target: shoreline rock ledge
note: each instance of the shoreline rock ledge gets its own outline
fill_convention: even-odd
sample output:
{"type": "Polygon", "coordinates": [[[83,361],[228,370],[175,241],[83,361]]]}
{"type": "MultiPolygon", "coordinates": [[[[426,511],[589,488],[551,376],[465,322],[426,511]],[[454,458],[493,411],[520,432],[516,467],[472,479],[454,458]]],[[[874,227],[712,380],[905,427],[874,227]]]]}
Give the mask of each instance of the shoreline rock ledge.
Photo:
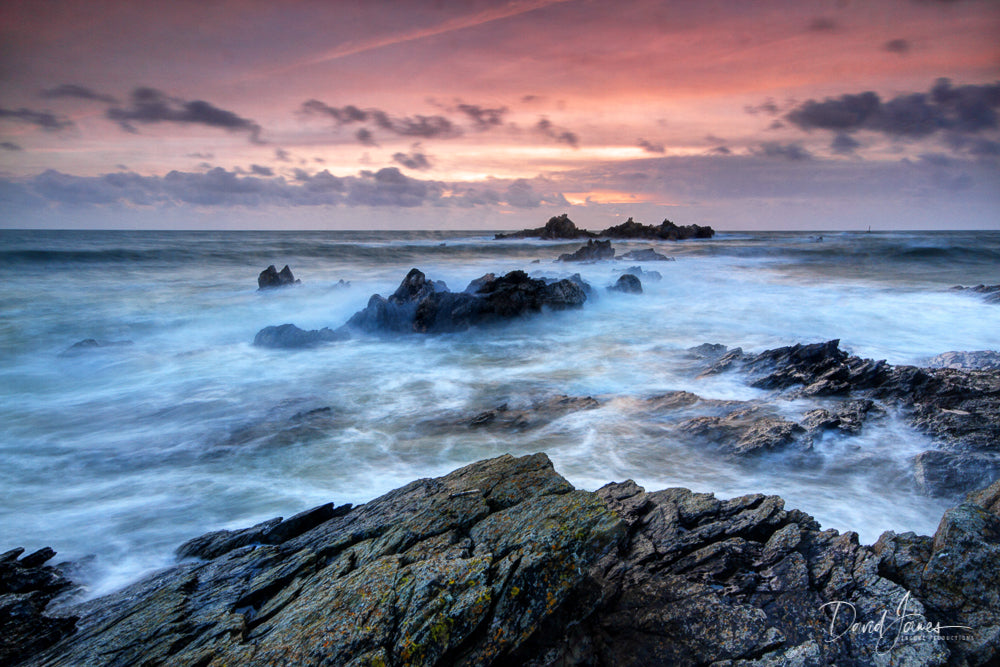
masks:
{"type": "MultiPolygon", "coordinates": [[[[886,532],[873,547],[859,545],[856,534],[824,530],[806,513],[785,507],[781,497],[756,494],[725,500],[679,488],[647,492],[631,481],[609,484],[595,492],[576,490],[556,472],[544,453],[516,458],[508,455],[475,463],[439,478],[418,480],[359,507],[324,505],[286,520],[276,519],[245,530],[214,532],[183,544],[179,564],[119,592],[84,603],[61,603],[46,622],[57,630],[29,647],[4,639],[0,663],[31,665],[530,665],[986,665],[997,660],[1000,618],[1000,480],[944,514],[935,537],[886,532]]],[[[0,618],[6,638],[29,636],[47,600],[40,591],[54,581],[43,562],[50,552],[17,561],[17,549],[0,558],[0,618]]]]}

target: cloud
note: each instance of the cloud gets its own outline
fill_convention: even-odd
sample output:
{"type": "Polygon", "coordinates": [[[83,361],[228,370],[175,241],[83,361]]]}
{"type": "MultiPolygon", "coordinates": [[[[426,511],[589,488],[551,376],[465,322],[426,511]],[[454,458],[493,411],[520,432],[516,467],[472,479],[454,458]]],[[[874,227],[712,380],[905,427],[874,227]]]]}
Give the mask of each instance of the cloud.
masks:
{"type": "Polygon", "coordinates": [[[637,145],[645,151],[651,153],[656,153],[661,154],[665,153],[665,148],[663,144],[658,144],[641,138],[637,140],[637,145]]]}
{"type": "Polygon", "coordinates": [[[0,143],[0,149],[11,151],[21,151],[24,149],[19,145],[11,142],[5,141],[0,143]]]}
{"type": "Polygon", "coordinates": [[[420,144],[414,144],[412,148],[412,152],[408,154],[402,152],[398,152],[393,155],[393,160],[397,163],[407,168],[417,170],[425,170],[431,168],[431,164],[427,155],[420,151],[420,144]]]}
{"type": "Polygon", "coordinates": [[[146,87],[134,89],[130,97],[131,104],[128,108],[114,107],[108,109],[105,114],[107,118],[116,122],[126,131],[136,133],[135,124],[151,124],[165,122],[172,123],[201,125],[220,128],[235,132],[247,132],[252,143],[263,143],[260,139],[261,127],[255,122],[201,100],[186,101],[181,99],[170,97],[158,90],[146,87]]]}
{"type": "Polygon", "coordinates": [[[0,119],[8,119],[29,124],[34,125],[46,131],[57,131],[73,127],[74,123],[70,120],[47,111],[41,111],[24,108],[23,107],[15,110],[0,108],[0,119]]]}
{"type": "Polygon", "coordinates": [[[282,162],[290,162],[291,160],[290,154],[287,150],[280,148],[275,148],[274,153],[275,159],[282,162]]]}
{"type": "Polygon", "coordinates": [[[856,148],[860,147],[861,143],[845,132],[838,132],[835,136],[831,143],[831,149],[834,153],[841,154],[852,154],[856,148]]]}
{"type": "Polygon", "coordinates": [[[893,39],[886,42],[883,46],[884,50],[892,53],[896,53],[900,55],[906,55],[910,50],[911,46],[908,40],[899,38],[901,39],[893,39]]]}
{"type": "Polygon", "coordinates": [[[576,134],[563,128],[556,127],[547,117],[541,117],[536,124],[534,129],[538,132],[553,139],[557,142],[566,144],[574,148],[579,148],[579,140],[576,134]]]}
{"type": "Polygon", "coordinates": [[[836,32],[839,28],[839,24],[833,19],[826,17],[817,17],[810,22],[807,27],[807,30],[811,32],[836,32]]]}
{"type": "Polygon", "coordinates": [[[780,110],[777,104],[773,98],[767,98],[764,102],[758,105],[745,105],[744,110],[747,114],[755,115],[762,113],[773,116],[778,114],[780,110]]]}
{"type": "Polygon", "coordinates": [[[477,129],[484,130],[503,125],[503,117],[508,111],[508,107],[502,107],[490,108],[465,103],[461,103],[457,105],[456,109],[472,120],[477,129]]]}
{"type": "MultiPolygon", "coordinates": [[[[425,138],[450,138],[460,136],[462,132],[452,121],[441,115],[428,116],[420,115],[401,117],[394,117],[382,110],[373,108],[363,109],[353,105],[341,107],[333,107],[315,99],[311,99],[301,104],[300,111],[303,115],[320,115],[333,119],[338,126],[364,123],[368,123],[380,130],[400,136],[425,138]]],[[[361,143],[368,145],[376,145],[372,130],[366,127],[358,130],[355,135],[361,143]]]]}
{"type": "Polygon", "coordinates": [[[942,78],[937,81],[929,92],[904,94],[883,102],[877,94],[870,91],[858,94],[848,94],[822,101],[809,100],[784,116],[787,120],[804,130],[822,129],[841,133],[868,130],[899,138],[923,138],[944,130],[960,133],[973,133],[997,129],[1000,104],[1000,82],[992,84],[953,86],[949,80],[942,78]]]}
{"type": "Polygon", "coordinates": [[[251,167],[251,173],[255,175],[264,176],[273,176],[274,174],[273,170],[269,167],[253,164],[251,167]]]}
{"type": "Polygon", "coordinates": [[[413,207],[439,199],[443,190],[442,184],[431,181],[422,181],[410,178],[401,173],[397,167],[382,168],[376,172],[366,171],[361,172],[361,176],[351,182],[345,201],[349,205],[413,207]]]}
{"type": "Polygon", "coordinates": [[[764,142],[758,148],[753,151],[754,154],[772,158],[781,158],[793,161],[801,161],[810,159],[812,155],[798,143],[783,144],[776,142],[764,142]]]}
{"type": "Polygon", "coordinates": [[[117,104],[118,100],[114,97],[110,95],[97,92],[83,86],[75,84],[62,84],[53,88],[41,91],[39,95],[44,98],[71,98],[89,100],[102,102],[110,104],[117,104]]]}

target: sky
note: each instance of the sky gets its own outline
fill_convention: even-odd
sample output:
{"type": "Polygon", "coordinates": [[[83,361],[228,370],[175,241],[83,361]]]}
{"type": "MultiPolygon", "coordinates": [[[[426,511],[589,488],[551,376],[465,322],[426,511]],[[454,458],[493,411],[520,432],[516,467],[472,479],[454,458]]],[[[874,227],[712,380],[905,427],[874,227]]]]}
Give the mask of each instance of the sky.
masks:
{"type": "Polygon", "coordinates": [[[0,228],[273,229],[515,229],[538,226],[564,212],[580,226],[598,230],[632,217],[642,223],[708,224],[719,230],[1000,229],[1000,2],[996,0],[440,0],[434,1],[208,0],[149,3],[93,0],[3,0],[0,4],[0,228]]]}

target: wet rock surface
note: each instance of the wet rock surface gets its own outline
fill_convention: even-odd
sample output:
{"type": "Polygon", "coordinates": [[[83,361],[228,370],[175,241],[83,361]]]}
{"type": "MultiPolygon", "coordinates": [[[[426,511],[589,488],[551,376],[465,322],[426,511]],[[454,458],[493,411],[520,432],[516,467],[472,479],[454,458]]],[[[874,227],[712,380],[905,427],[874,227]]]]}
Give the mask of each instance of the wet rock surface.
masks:
{"type": "MultiPolygon", "coordinates": [[[[60,609],[61,618],[42,617],[64,629],[39,641],[38,618],[3,615],[5,663],[31,665],[233,664],[442,665],[886,665],[986,665],[997,659],[1000,627],[1000,515],[1000,481],[974,494],[945,514],[934,537],[887,532],[871,547],[860,545],[855,534],[823,529],[807,514],[785,507],[781,497],[756,494],[725,500],[679,488],[648,492],[630,481],[609,484],[595,492],[573,490],[543,454],[480,461],[440,478],[418,480],[359,507],[324,505],[286,520],[279,518],[242,531],[218,531],[190,541],[179,549],[186,560],[119,593],[60,609]]],[[[17,551],[0,556],[1,583],[41,567],[49,552],[17,560],[17,551]]]]}
{"type": "Polygon", "coordinates": [[[610,241],[599,241],[589,240],[586,245],[581,247],[573,253],[565,253],[559,256],[558,261],[563,262],[591,262],[605,260],[610,260],[615,258],[615,251],[610,241]]]}
{"type": "Polygon", "coordinates": [[[254,345],[276,348],[305,348],[346,339],[353,333],[377,334],[440,333],[463,331],[475,326],[489,325],[546,310],[562,310],[583,307],[590,289],[578,276],[557,280],[530,277],[522,271],[513,271],[501,276],[487,274],[475,280],[462,292],[451,292],[443,282],[430,280],[418,269],[412,269],[390,297],[372,295],[366,307],[352,316],[344,325],[335,330],[327,328],[305,331],[291,324],[263,328],[255,337],[254,345]]]}
{"type": "Polygon", "coordinates": [[[621,275],[615,283],[607,288],[610,291],[632,294],[641,294],[643,291],[641,282],[639,278],[633,274],[626,273],[621,275]]]}
{"type": "Polygon", "coordinates": [[[647,248],[649,249],[635,250],[627,252],[620,256],[620,259],[632,261],[676,261],[672,258],[657,252],[652,248],[647,248]]]}

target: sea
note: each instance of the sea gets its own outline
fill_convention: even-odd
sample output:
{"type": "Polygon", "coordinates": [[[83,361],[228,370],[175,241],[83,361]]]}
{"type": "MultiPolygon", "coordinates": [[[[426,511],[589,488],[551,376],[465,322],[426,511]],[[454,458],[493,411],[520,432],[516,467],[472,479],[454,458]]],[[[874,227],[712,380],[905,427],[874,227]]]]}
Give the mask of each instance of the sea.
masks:
{"type": "Polygon", "coordinates": [[[703,366],[688,350],[708,342],[755,352],[784,345],[840,339],[842,350],[895,364],[921,364],[940,352],[1000,349],[1000,307],[952,285],[1000,284],[1000,232],[719,233],[713,239],[675,242],[614,241],[618,254],[651,247],[675,261],[559,263],[554,259],[579,247],[580,241],[494,240],[492,232],[282,232],[0,231],[0,549],[53,547],[58,561],[71,561],[88,597],[110,592],[173,562],[180,543],[209,531],[240,528],[330,502],[360,504],[417,478],[437,476],[485,457],[545,452],[571,484],[587,490],[630,478],[650,490],[680,486],[726,498],[751,493],[778,494],[828,528],[856,531],[866,544],[887,530],[932,534],[951,499],[921,495],[913,478],[913,456],[936,445],[892,410],[851,438],[832,435],[816,441],[809,461],[781,451],[740,461],[678,435],[677,414],[649,412],[649,398],[682,390],[719,401],[759,401],[791,420],[822,404],[752,388],[739,372],[700,377],[703,366]],[[580,273],[596,290],[582,309],[541,314],[501,325],[448,334],[362,337],[307,350],[264,349],[251,344],[261,327],[291,323],[303,328],[339,327],[374,294],[389,295],[412,267],[458,291],[480,275],[516,270],[554,278],[580,273]],[[523,430],[468,428],[467,419],[503,404],[514,410],[561,395],[597,398],[601,404],[523,430]],[[635,264],[662,275],[659,281],[643,279],[643,294],[615,294],[604,289],[635,264]],[[301,285],[258,292],[257,274],[269,265],[290,266],[301,285]],[[89,338],[101,347],[71,347],[89,338]]]}

